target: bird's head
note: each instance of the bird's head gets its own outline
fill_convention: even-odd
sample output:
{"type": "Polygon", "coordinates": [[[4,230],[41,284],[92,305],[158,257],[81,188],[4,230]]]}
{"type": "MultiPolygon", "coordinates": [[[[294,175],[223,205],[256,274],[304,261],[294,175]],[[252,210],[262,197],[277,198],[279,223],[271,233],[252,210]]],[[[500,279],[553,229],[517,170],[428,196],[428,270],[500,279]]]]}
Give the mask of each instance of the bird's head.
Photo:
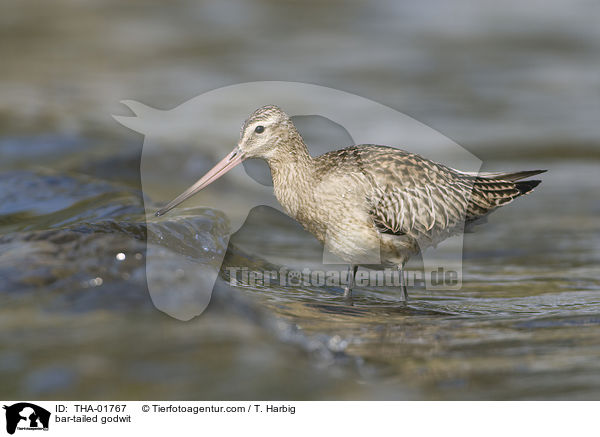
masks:
{"type": "Polygon", "coordinates": [[[243,125],[238,144],[231,153],[230,153],[194,184],[156,213],[155,215],[159,216],[164,214],[195,194],[239,164],[248,158],[261,158],[268,161],[277,155],[282,153],[283,149],[290,143],[291,137],[300,137],[290,118],[285,112],[275,105],[266,105],[253,112],[243,125]]]}
{"type": "Polygon", "coordinates": [[[290,138],[296,131],[290,118],[285,112],[275,105],[268,105],[260,108],[253,112],[243,125],[241,130],[240,139],[238,146],[240,152],[244,158],[261,158],[267,160],[276,154],[281,145],[288,143],[290,138]]]}

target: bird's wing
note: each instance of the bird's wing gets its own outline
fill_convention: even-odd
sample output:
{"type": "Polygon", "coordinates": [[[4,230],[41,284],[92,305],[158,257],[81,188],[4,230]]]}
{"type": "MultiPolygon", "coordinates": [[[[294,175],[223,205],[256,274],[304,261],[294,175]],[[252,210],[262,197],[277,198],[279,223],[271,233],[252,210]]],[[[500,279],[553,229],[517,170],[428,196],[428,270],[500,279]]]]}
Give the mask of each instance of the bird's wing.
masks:
{"type": "Polygon", "coordinates": [[[517,181],[536,175],[546,172],[548,170],[527,170],[529,171],[507,172],[457,172],[468,176],[478,178],[480,179],[493,180],[511,181],[513,182],[517,181]]]}
{"type": "Polygon", "coordinates": [[[360,174],[366,185],[367,208],[374,224],[380,232],[391,234],[408,235],[416,238],[435,235],[463,224],[469,215],[469,205],[474,177],[464,174],[415,154],[391,147],[374,145],[358,145],[326,154],[319,158],[321,165],[334,166],[336,172],[343,174],[360,174]]]}
{"type": "Polygon", "coordinates": [[[415,238],[432,237],[441,233],[453,230],[464,224],[470,215],[470,196],[472,187],[459,181],[449,181],[443,184],[417,183],[413,179],[410,183],[401,185],[389,184],[383,186],[379,185],[375,186],[369,200],[371,207],[370,214],[377,229],[383,233],[399,235],[407,235],[415,238]]]}
{"type": "Polygon", "coordinates": [[[485,175],[461,172],[412,153],[385,146],[369,145],[359,145],[322,155],[322,164],[331,166],[333,162],[338,172],[360,174],[366,182],[367,204],[373,223],[380,232],[418,238],[434,238],[463,230],[465,224],[470,224],[485,216],[497,207],[507,204],[517,197],[531,191],[540,181],[516,181],[544,171],[538,170],[509,173],[489,173],[485,175]]]}
{"type": "Polygon", "coordinates": [[[370,214],[379,232],[400,235],[407,235],[418,239],[425,238],[434,239],[445,234],[450,234],[463,230],[465,225],[473,224],[497,208],[511,202],[516,198],[533,190],[542,181],[532,180],[515,182],[511,181],[473,177],[464,177],[450,173],[446,174],[433,183],[421,174],[418,170],[413,172],[413,177],[404,177],[401,184],[395,183],[383,185],[375,184],[368,202],[371,206],[370,214]]]}

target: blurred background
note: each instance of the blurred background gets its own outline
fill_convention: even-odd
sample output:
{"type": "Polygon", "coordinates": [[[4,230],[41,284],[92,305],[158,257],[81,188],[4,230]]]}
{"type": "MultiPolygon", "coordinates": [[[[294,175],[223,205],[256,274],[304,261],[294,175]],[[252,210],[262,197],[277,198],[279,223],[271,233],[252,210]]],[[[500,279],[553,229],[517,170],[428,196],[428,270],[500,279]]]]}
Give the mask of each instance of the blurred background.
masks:
{"type": "MultiPolygon", "coordinates": [[[[226,0],[222,1],[57,1],[7,0],[0,8],[0,398],[70,399],[600,399],[600,201],[598,196],[600,153],[600,52],[599,3],[591,0],[404,2],[226,0]],[[488,226],[466,237],[464,290],[443,294],[417,289],[408,308],[398,304],[395,290],[363,289],[352,309],[344,305],[339,290],[217,285],[207,312],[187,323],[172,319],[154,309],[145,284],[146,226],[139,168],[143,137],[118,124],[110,114],[132,115],[119,101],[130,98],[165,111],[209,90],[238,83],[265,80],[298,81],[335,88],[380,102],[441,132],[483,160],[483,170],[549,169],[540,190],[493,215],[488,226]]],[[[257,235],[278,235],[277,246],[287,254],[301,247],[318,251],[312,239],[291,222],[264,208],[253,211],[246,226],[226,245],[227,219],[216,209],[204,208],[154,223],[174,245],[195,239],[199,245],[187,248],[187,256],[203,264],[226,250],[228,262],[264,269],[264,261],[245,250],[257,235]]],[[[192,181],[216,161],[213,152],[192,157],[183,171],[192,181]]],[[[345,141],[347,134],[319,124],[316,131],[345,141]]],[[[312,143],[310,123],[299,123],[300,132],[312,143]]],[[[164,156],[175,170],[186,156],[164,156]]],[[[226,181],[218,187],[224,193],[237,188],[226,181]]]]}

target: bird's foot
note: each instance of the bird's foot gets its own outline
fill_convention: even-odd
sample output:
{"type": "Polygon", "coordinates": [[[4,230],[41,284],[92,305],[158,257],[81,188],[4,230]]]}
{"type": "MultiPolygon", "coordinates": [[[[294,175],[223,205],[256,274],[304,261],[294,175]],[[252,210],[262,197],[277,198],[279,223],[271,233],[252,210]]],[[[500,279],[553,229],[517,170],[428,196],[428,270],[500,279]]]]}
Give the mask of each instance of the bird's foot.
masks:
{"type": "Polygon", "coordinates": [[[407,289],[403,289],[402,294],[402,299],[401,301],[405,306],[408,305],[409,297],[408,299],[408,294],[406,290],[407,289]]]}
{"type": "Polygon", "coordinates": [[[352,291],[349,287],[345,287],[344,290],[344,298],[347,304],[348,303],[349,305],[353,305],[352,291]]]}

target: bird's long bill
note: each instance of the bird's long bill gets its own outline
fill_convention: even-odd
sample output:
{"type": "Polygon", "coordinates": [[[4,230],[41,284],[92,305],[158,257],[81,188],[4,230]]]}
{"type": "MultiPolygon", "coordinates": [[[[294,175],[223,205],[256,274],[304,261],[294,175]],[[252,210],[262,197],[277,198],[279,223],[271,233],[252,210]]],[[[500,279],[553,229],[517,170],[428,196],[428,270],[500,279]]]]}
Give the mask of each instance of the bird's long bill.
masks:
{"type": "Polygon", "coordinates": [[[163,215],[184,201],[192,196],[217,179],[242,162],[243,160],[242,154],[237,146],[235,149],[209,171],[204,176],[160,210],[155,213],[156,216],[163,215]]]}

